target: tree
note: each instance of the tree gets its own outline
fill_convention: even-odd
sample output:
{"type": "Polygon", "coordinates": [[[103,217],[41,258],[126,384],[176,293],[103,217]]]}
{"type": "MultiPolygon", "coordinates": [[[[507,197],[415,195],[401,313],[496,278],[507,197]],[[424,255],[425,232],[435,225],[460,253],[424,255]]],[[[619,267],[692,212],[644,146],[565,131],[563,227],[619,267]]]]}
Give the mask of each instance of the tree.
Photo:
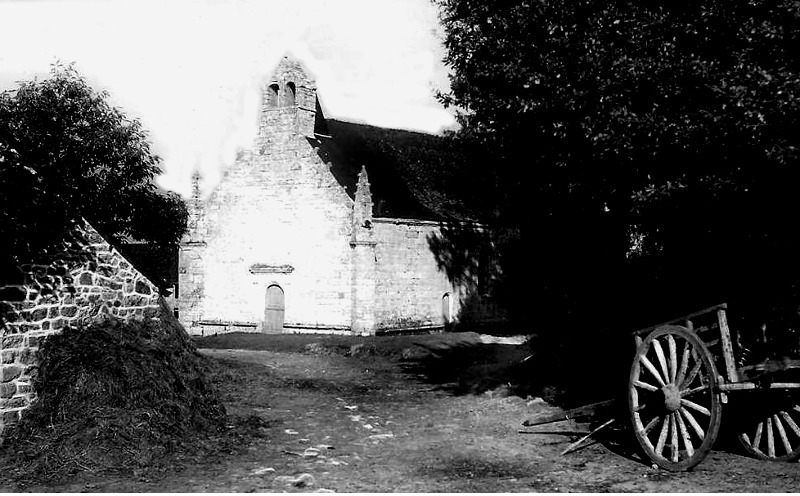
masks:
{"type": "Polygon", "coordinates": [[[1,256],[19,263],[34,260],[52,250],[57,250],[68,240],[71,228],[83,217],[102,233],[113,238],[128,237],[161,245],[176,243],[185,230],[189,211],[178,194],[158,190],[151,180],[161,172],[158,157],[151,152],[147,136],[138,120],[132,119],[108,103],[108,93],[93,90],[73,67],[54,66],[48,78],[21,83],[18,88],[0,93],[0,229],[2,233],[1,256]]]}
{"type": "Polygon", "coordinates": [[[639,307],[646,314],[726,300],[767,308],[800,283],[797,236],[791,231],[800,211],[794,190],[798,180],[800,137],[800,3],[781,0],[702,0],[671,2],[649,1],[528,0],[489,2],[474,0],[436,0],[445,30],[446,63],[451,67],[451,90],[439,97],[444,104],[460,108],[461,138],[484,147],[498,172],[504,194],[499,200],[501,221],[519,228],[520,235],[509,251],[516,266],[520,284],[542,288],[537,296],[558,320],[570,315],[579,321],[615,320],[639,307]]]}

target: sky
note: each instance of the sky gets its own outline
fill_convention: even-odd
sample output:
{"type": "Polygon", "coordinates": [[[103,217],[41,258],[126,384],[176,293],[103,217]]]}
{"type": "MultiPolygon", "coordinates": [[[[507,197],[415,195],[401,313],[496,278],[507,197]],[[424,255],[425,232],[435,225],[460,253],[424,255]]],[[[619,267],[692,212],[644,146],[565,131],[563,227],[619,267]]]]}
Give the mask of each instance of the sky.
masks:
{"type": "Polygon", "coordinates": [[[435,132],[456,126],[453,116],[435,100],[434,90],[449,88],[436,6],[425,0],[0,0],[0,90],[14,88],[17,81],[46,76],[54,62],[72,63],[94,88],[108,90],[113,104],[142,122],[165,171],[157,180],[158,185],[187,197],[191,191],[191,176],[197,169],[203,178],[201,189],[207,195],[240,149],[248,148],[256,135],[260,86],[264,84],[283,55],[289,54],[302,61],[315,82],[325,116],[386,127],[435,132]]]}

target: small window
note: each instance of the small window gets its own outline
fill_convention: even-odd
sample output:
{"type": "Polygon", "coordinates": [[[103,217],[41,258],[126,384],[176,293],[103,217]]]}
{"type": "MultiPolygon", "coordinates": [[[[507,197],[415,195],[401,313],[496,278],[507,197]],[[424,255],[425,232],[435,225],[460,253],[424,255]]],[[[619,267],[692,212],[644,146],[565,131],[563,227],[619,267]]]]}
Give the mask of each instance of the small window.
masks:
{"type": "Polygon", "coordinates": [[[284,93],[284,103],[283,101],[284,106],[295,106],[296,90],[295,83],[289,82],[286,86],[284,93]]]}
{"type": "Polygon", "coordinates": [[[278,103],[278,96],[279,86],[276,84],[271,84],[268,88],[266,94],[266,105],[269,107],[277,107],[278,103]]]}

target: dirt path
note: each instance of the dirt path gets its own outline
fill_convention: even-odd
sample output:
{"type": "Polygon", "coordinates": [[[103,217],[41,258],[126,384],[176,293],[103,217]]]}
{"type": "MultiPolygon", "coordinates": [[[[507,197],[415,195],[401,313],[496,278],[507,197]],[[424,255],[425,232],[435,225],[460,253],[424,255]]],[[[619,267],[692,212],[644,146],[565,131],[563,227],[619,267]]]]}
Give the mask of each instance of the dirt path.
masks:
{"type": "MultiPolygon", "coordinates": [[[[559,454],[575,437],[565,434],[519,435],[521,420],[556,409],[544,402],[505,395],[503,387],[487,393],[456,395],[445,385],[433,385],[403,367],[403,363],[377,356],[231,350],[203,350],[204,354],[221,361],[231,371],[222,386],[229,414],[243,416],[255,413],[266,422],[243,452],[220,460],[191,462],[182,470],[159,479],[133,478],[84,477],[65,486],[26,489],[69,492],[88,491],[115,492],[326,492],[702,492],[786,492],[800,489],[800,464],[765,463],[725,452],[715,451],[692,473],[674,474],[654,469],[627,455],[615,453],[600,443],[563,457],[559,454]]],[[[546,426],[549,431],[586,428],[563,423],[546,426]]]]}

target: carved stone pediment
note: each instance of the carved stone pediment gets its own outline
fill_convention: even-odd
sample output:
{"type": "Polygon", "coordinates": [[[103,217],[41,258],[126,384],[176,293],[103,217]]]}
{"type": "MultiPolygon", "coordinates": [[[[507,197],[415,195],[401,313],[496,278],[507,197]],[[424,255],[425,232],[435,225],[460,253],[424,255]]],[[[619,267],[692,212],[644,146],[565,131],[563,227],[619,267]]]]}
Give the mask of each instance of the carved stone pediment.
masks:
{"type": "Polygon", "coordinates": [[[287,264],[277,265],[271,264],[257,263],[250,266],[249,269],[250,273],[255,274],[266,274],[277,273],[288,274],[294,272],[294,267],[287,264]]]}

